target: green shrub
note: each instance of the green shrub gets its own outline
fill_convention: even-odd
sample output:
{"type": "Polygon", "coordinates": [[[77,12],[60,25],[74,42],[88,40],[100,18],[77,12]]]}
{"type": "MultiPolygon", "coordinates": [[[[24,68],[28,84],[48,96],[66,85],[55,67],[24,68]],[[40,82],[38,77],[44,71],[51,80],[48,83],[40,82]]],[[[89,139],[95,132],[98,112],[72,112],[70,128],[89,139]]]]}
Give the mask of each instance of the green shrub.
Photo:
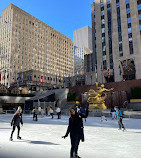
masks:
{"type": "Polygon", "coordinates": [[[130,93],[130,99],[141,99],[141,87],[134,87],[136,88],[131,88],[130,93]]]}
{"type": "Polygon", "coordinates": [[[78,100],[78,96],[76,92],[69,92],[67,96],[67,101],[77,101],[78,100]]]}

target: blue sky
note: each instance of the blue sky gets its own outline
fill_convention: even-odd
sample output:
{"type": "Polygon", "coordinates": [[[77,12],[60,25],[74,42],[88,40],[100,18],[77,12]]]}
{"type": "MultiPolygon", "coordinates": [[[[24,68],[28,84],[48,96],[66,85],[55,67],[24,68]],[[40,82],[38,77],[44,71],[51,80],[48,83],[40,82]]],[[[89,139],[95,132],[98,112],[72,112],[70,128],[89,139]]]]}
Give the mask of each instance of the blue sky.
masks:
{"type": "Polygon", "coordinates": [[[91,27],[91,4],[95,1],[93,0],[0,0],[0,17],[2,14],[2,10],[6,8],[10,3],[12,3],[42,21],[46,23],[52,27],[65,35],[73,40],[73,31],[85,26],[88,25],[91,27]]]}

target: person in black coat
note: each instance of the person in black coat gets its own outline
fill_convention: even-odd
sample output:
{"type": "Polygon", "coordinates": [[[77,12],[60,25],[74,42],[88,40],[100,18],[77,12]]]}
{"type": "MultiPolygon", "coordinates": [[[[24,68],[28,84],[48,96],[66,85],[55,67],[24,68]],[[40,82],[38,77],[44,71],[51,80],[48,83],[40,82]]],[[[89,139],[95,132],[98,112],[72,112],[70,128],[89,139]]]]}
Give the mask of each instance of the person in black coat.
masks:
{"type": "Polygon", "coordinates": [[[14,133],[16,126],[18,129],[17,139],[21,139],[20,135],[19,137],[20,129],[20,122],[23,126],[22,115],[22,111],[21,107],[18,107],[18,108],[12,119],[11,124],[12,127],[13,125],[13,131],[12,129],[10,140],[12,141],[13,140],[12,136],[13,138],[13,133],[14,133]]]}
{"type": "Polygon", "coordinates": [[[38,115],[38,111],[37,107],[35,107],[32,112],[33,112],[33,121],[38,121],[37,117],[38,115]]]}
{"type": "Polygon", "coordinates": [[[83,127],[84,129],[83,125],[83,121],[82,118],[86,118],[88,115],[88,108],[85,115],[83,114],[78,114],[76,110],[74,109],[76,108],[71,108],[70,111],[70,115],[68,128],[66,133],[65,136],[63,136],[61,137],[65,139],[68,135],[70,133],[71,144],[70,157],[71,158],[81,158],[78,155],[77,150],[78,152],[78,147],[81,139],[82,142],[84,142],[84,134],[83,127]]]}

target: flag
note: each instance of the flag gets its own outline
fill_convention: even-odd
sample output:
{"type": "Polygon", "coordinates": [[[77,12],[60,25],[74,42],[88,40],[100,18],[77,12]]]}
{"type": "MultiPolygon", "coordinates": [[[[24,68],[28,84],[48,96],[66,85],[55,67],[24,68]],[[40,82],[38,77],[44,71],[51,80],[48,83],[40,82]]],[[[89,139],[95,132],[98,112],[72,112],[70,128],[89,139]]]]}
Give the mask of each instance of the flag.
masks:
{"type": "Polygon", "coordinates": [[[128,59],[126,59],[126,66],[127,76],[127,80],[128,78],[128,59]]]}
{"type": "Polygon", "coordinates": [[[91,74],[91,85],[92,83],[92,65],[90,70],[91,74]]]}
{"type": "Polygon", "coordinates": [[[56,84],[57,82],[57,74],[56,76],[56,84]]]}
{"type": "Polygon", "coordinates": [[[43,76],[41,76],[41,81],[43,84],[43,76]]]}
{"type": "Polygon", "coordinates": [[[91,70],[91,81],[92,79],[92,65],[91,68],[90,72],[91,70]]]}
{"type": "Polygon", "coordinates": [[[27,81],[29,81],[29,76],[27,76],[27,81]]]}
{"type": "Polygon", "coordinates": [[[122,73],[121,68],[119,63],[119,73],[120,77],[122,73]]]}
{"type": "Polygon", "coordinates": [[[14,79],[14,75],[12,70],[12,83],[14,79]]]}
{"type": "Polygon", "coordinates": [[[103,67],[101,63],[101,74],[103,77],[103,67]]]}
{"type": "Polygon", "coordinates": [[[70,83],[70,74],[69,76],[69,85],[70,83]]]}
{"type": "Polygon", "coordinates": [[[97,80],[97,74],[96,63],[95,65],[95,72],[96,82],[97,80]]]}
{"type": "Polygon", "coordinates": [[[20,84],[20,74],[18,74],[18,84],[20,84]]]}
{"type": "Polygon", "coordinates": [[[87,74],[85,76],[86,78],[86,82],[87,80],[87,74]]]}
{"type": "Polygon", "coordinates": [[[40,74],[38,77],[38,81],[40,82],[40,74]]]}
{"type": "Polygon", "coordinates": [[[23,72],[22,74],[22,84],[23,82],[23,72]]]}
{"type": "Polygon", "coordinates": [[[26,84],[26,73],[25,75],[25,86],[26,84]]]}
{"type": "Polygon", "coordinates": [[[77,70],[77,82],[79,79],[79,75],[77,70]]]}
{"type": "Polygon", "coordinates": [[[32,74],[30,74],[30,81],[32,81],[32,74]]]}
{"type": "Polygon", "coordinates": [[[113,68],[113,79],[114,77],[114,66],[113,68]]]}
{"type": "Polygon", "coordinates": [[[134,73],[136,73],[135,62],[133,60],[133,69],[134,73]]]}
{"type": "Polygon", "coordinates": [[[44,77],[46,84],[47,82],[47,76],[45,74],[45,79],[44,77]]]}
{"type": "Polygon", "coordinates": [[[65,82],[64,71],[63,73],[63,84],[65,82]]]}

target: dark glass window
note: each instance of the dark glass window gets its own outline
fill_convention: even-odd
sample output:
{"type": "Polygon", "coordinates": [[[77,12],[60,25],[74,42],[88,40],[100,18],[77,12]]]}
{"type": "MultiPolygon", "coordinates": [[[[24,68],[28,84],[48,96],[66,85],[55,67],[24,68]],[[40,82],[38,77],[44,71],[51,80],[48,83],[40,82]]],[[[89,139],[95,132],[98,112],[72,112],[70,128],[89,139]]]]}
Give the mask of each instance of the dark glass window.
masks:
{"type": "Polygon", "coordinates": [[[101,6],[101,11],[105,10],[104,9],[104,5],[102,8],[101,6]]]}
{"type": "Polygon", "coordinates": [[[126,4],[126,8],[129,8],[129,4],[126,4]]]}
{"type": "Polygon", "coordinates": [[[137,3],[138,5],[141,4],[141,0],[137,0],[137,3]]]}
{"type": "Polygon", "coordinates": [[[141,10],[141,4],[138,5],[138,10],[141,10]]]}
{"type": "Polygon", "coordinates": [[[130,18],[130,14],[131,13],[127,14],[127,18],[130,18]]]}
{"type": "Polygon", "coordinates": [[[101,7],[104,7],[104,3],[102,2],[100,3],[101,7]]]}
{"type": "Polygon", "coordinates": [[[132,37],[132,33],[128,34],[128,37],[131,38],[132,37]]]}
{"type": "Polygon", "coordinates": [[[119,6],[119,3],[116,3],[116,5],[119,9],[120,4],[119,6]]]}
{"type": "Polygon", "coordinates": [[[110,4],[110,0],[107,0],[107,5],[110,4]]]}
{"type": "Polygon", "coordinates": [[[105,37],[105,33],[102,33],[102,37],[105,37]]]}
{"type": "Polygon", "coordinates": [[[129,4],[129,0],[126,0],[126,4],[129,4]]]}

